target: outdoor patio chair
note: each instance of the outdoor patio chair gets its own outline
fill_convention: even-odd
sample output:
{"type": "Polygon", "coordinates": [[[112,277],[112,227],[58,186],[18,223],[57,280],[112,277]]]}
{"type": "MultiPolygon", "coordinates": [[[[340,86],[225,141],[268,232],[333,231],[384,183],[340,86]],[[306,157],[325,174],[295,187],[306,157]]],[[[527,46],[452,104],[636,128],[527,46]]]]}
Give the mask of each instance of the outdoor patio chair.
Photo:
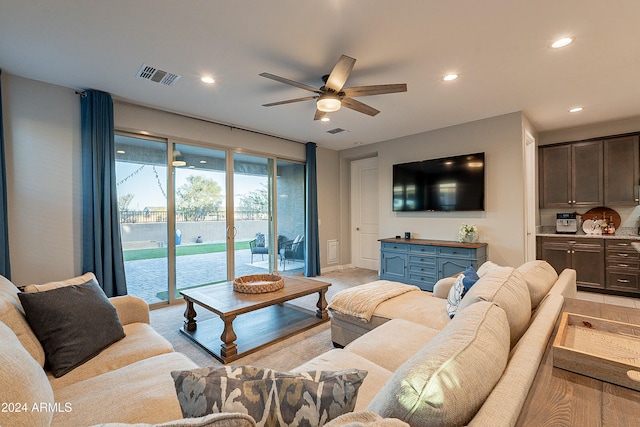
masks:
{"type": "Polygon", "coordinates": [[[287,260],[291,261],[300,260],[304,261],[304,247],[303,243],[304,235],[299,235],[293,240],[284,242],[280,248],[280,258],[283,271],[286,270],[286,264],[287,260]]]}
{"type": "Polygon", "coordinates": [[[265,235],[261,233],[256,233],[256,239],[250,240],[249,244],[251,252],[251,262],[253,265],[253,254],[260,254],[262,258],[260,259],[264,260],[264,254],[268,254],[268,248],[266,245],[265,235]]]}

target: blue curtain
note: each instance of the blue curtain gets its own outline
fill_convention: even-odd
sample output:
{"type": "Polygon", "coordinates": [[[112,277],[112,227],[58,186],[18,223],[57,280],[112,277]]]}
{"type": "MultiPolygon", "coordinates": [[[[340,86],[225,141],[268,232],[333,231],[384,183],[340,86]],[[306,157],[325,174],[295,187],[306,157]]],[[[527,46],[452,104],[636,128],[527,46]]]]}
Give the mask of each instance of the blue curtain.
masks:
{"type": "Polygon", "coordinates": [[[1,78],[2,70],[0,70],[0,275],[4,276],[9,279],[11,278],[10,264],[8,226],[7,207],[6,170],[5,151],[2,106],[2,101],[1,78]]]}
{"type": "Polygon", "coordinates": [[[306,244],[305,251],[306,251],[305,262],[304,275],[308,277],[314,277],[321,274],[320,254],[319,247],[318,214],[317,187],[316,150],[316,144],[309,141],[306,145],[306,235],[305,240],[306,244]]]}
{"type": "Polygon", "coordinates": [[[118,214],[115,172],[115,153],[113,107],[112,97],[107,93],[88,89],[81,98],[82,173],[83,197],[83,260],[82,264],[84,272],[93,271],[108,297],[123,295],[127,294],[118,214]]]}

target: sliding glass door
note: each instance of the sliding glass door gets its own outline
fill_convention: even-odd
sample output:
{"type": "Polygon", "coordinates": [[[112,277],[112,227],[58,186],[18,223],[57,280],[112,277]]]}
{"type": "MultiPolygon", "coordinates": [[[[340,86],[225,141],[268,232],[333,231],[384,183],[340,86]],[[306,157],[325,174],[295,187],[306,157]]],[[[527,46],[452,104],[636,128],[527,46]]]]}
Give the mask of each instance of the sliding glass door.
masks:
{"type": "Polygon", "coordinates": [[[178,290],[227,281],[227,221],[226,211],[227,207],[226,192],[226,151],[183,144],[174,144],[172,161],[175,208],[175,279],[176,299],[178,290]]]}
{"type": "Polygon", "coordinates": [[[145,139],[132,136],[115,134],[117,192],[126,280],[129,294],[139,296],[149,303],[168,301],[168,269],[167,226],[168,222],[167,163],[167,144],[165,140],[157,139],[145,139]]]}
{"type": "Polygon", "coordinates": [[[273,234],[273,201],[272,192],[273,160],[268,158],[238,153],[233,154],[233,188],[234,194],[233,235],[235,243],[234,253],[234,268],[233,276],[237,277],[249,274],[257,274],[268,273],[273,270],[275,255],[274,251],[275,245],[272,238],[273,234]]]}
{"type": "Polygon", "coordinates": [[[240,276],[280,271],[286,274],[299,274],[304,266],[304,164],[274,158],[131,134],[117,134],[115,138],[117,187],[126,279],[129,294],[141,297],[150,304],[172,302],[180,297],[179,290],[228,281],[240,276]]]}

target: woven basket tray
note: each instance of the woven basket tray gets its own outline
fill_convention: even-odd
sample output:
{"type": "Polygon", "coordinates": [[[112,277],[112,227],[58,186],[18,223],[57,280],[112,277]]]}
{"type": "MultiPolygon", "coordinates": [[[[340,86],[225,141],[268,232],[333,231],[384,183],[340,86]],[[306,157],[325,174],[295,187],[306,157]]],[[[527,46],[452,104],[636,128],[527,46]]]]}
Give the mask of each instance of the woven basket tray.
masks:
{"type": "Polygon", "coordinates": [[[255,275],[249,275],[236,278],[233,283],[233,287],[234,291],[242,293],[263,293],[276,291],[284,287],[284,280],[281,276],[273,274],[257,274],[255,275]]]}

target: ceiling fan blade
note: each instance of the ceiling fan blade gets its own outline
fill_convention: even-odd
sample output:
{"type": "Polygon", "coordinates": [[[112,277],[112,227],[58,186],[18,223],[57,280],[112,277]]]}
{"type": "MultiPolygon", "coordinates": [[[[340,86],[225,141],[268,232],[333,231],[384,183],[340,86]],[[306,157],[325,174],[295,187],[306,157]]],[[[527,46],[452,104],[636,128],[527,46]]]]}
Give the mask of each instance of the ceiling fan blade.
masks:
{"type": "Polygon", "coordinates": [[[407,84],[386,84],[384,85],[378,85],[362,86],[346,88],[341,91],[348,97],[354,97],[376,95],[392,93],[405,92],[407,91],[407,84]]]}
{"type": "Polygon", "coordinates": [[[318,97],[316,96],[308,96],[310,97],[306,97],[293,99],[282,101],[265,104],[262,105],[266,107],[267,107],[286,104],[304,101],[316,99],[318,97]]]}
{"type": "Polygon", "coordinates": [[[380,111],[361,102],[354,99],[348,98],[344,98],[342,101],[342,106],[346,107],[353,110],[366,114],[370,116],[376,116],[380,111]]]}
{"type": "Polygon", "coordinates": [[[311,86],[301,83],[265,72],[260,74],[259,75],[273,80],[306,90],[317,93],[322,93],[320,90],[311,86]]]}
{"type": "Polygon", "coordinates": [[[326,87],[336,92],[338,92],[342,89],[348,78],[356,61],[357,60],[346,55],[342,55],[334,67],[329,76],[325,84],[326,87]]]}
{"type": "Polygon", "coordinates": [[[327,113],[316,109],[315,115],[314,116],[314,120],[320,120],[327,116],[327,113]]]}

